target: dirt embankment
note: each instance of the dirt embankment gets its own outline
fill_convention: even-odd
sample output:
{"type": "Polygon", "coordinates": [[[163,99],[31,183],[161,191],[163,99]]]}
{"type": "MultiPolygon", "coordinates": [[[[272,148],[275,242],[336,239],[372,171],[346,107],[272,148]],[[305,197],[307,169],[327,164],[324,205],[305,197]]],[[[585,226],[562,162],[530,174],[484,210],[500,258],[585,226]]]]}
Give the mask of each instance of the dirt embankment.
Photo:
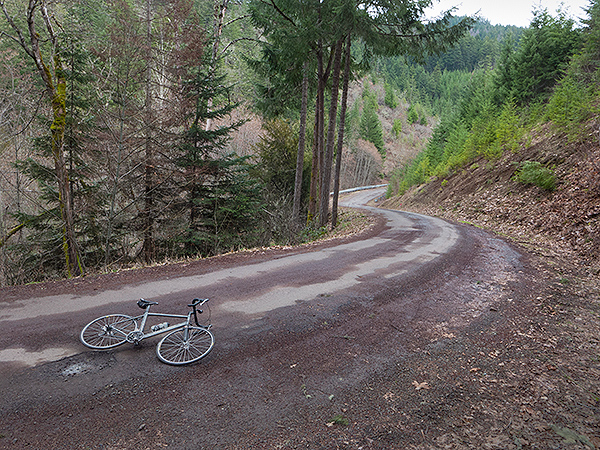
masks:
{"type": "Polygon", "coordinates": [[[564,258],[596,276],[600,273],[600,148],[597,133],[590,131],[579,142],[570,142],[565,136],[555,135],[547,125],[533,137],[531,144],[515,153],[508,152],[500,159],[492,162],[480,157],[470,165],[442,179],[435,179],[425,185],[414,188],[403,196],[391,198],[384,203],[383,207],[415,211],[452,220],[470,223],[476,226],[502,235],[540,255],[564,258]],[[556,191],[546,191],[534,185],[525,185],[516,181],[513,177],[524,161],[537,161],[554,170],[557,178],[556,191]]]}
{"type": "MultiPolygon", "coordinates": [[[[528,146],[515,153],[507,152],[500,160],[490,161],[480,158],[470,165],[446,177],[415,188],[403,195],[385,200],[383,207],[417,212],[456,221],[469,223],[513,241],[533,255],[540,270],[540,281],[545,278],[546,287],[534,301],[535,307],[529,314],[536,325],[526,332],[515,329],[518,336],[525,337],[531,344],[523,344],[518,337],[512,342],[520,347],[521,363],[520,374],[512,379],[524,389],[534,388],[526,395],[518,389],[512,393],[514,403],[522,402],[514,411],[508,429],[520,429],[519,434],[512,434],[513,442],[495,443],[488,440],[484,448],[600,448],[600,165],[600,148],[597,124],[593,124],[579,142],[570,142],[565,136],[555,135],[549,127],[541,128],[528,146]],[[534,185],[525,185],[516,181],[514,175],[524,161],[537,161],[554,170],[558,184],[554,191],[546,191],[534,185]],[[540,439],[543,429],[565,439],[552,443],[540,439]],[[572,421],[567,427],[551,419],[564,414],[563,418],[572,421]],[[559,402],[548,401],[550,392],[561,393],[559,402]],[[546,401],[547,407],[539,408],[546,401]]],[[[460,427],[472,427],[470,417],[465,416],[460,427]]]]}

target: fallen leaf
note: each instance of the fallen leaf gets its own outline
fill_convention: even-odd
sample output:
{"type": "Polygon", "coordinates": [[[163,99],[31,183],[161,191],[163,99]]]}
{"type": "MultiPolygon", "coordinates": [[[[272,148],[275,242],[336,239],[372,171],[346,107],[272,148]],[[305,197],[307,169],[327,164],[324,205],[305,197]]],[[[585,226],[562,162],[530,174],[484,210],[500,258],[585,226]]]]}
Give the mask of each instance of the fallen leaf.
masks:
{"type": "Polygon", "coordinates": [[[412,381],[414,382],[412,383],[415,387],[416,390],[426,389],[430,389],[430,388],[427,381],[423,382],[420,383],[416,381],[412,381]]]}

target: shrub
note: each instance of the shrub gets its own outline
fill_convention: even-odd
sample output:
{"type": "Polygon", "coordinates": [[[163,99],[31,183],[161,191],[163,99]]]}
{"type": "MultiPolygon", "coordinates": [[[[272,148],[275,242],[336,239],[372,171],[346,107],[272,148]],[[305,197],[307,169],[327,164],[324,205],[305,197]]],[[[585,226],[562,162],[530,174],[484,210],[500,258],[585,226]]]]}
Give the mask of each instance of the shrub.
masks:
{"type": "Polygon", "coordinates": [[[392,131],[395,137],[398,138],[402,131],[402,123],[401,119],[394,119],[392,129],[392,131]]]}
{"type": "Polygon", "coordinates": [[[415,106],[411,105],[408,110],[407,113],[407,120],[410,124],[414,124],[418,122],[419,120],[419,116],[415,106]]]}
{"type": "Polygon", "coordinates": [[[524,184],[533,184],[545,190],[552,191],[556,188],[556,178],[554,171],[544,166],[540,162],[534,161],[524,161],[515,176],[516,180],[524,184]]]}

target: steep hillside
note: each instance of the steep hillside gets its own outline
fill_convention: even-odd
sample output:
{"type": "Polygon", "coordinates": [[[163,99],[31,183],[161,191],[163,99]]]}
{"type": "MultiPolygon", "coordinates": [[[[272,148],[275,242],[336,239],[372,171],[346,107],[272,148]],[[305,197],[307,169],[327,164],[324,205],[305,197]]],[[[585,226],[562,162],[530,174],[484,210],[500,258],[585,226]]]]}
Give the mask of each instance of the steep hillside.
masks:
{"type": "Polygon", "coordinates": [[[589,267],[597,275],[600,271],[600,146],[598,139],[598,124],[593,122],[578,142],[571,142],[564,136],[554,134],[549,125],[539,128],[531,138],[531,143],[515,153],[507,152],[499,160],[489,161],[482,158],[475,161],[468,167],[456,172],[444,179],[435,179],[424,185],[414,188],[402,196],[389,199],[384,203],[386,207],[420,212],[458,221],[465,221],[505,236],[543,255],[562,256],[577,264],[589,267]],[[534,185],[526,185],[516,181],[514,176],[523,161],[537,161],[549,167],[553,167],[557,178],[557,185],[554,191],[544,190],[534,185]]]}
{"type": "MultiPolygon", "coordinates": [[[[406,164],[424,149],[436,123],[435,118],[427,117],[428,124],[410,123],[407,116],[410,104],[396,91],[398,105],[393,108],[384,103],[385,92],[382,82],[374,83],[367,76],[350,84],[348,102],[348,110],[356,109],[355,120],[347,119],[346,134],[341,173],[341,183],[342,189],[363,185],[380,183],[381,176],[385,177],[398,167],[406,164]],[[378,107],[377,116],[381,125],[386,154],[383,158],[374,145],[360,137],[359,121],[363,111],[363,92],[366,88],[376,94],[378,107]],[[393,130],[395,120],[401,122],[401,130],[396,134],[393,130]]],[[[256,145],[265,133],[262,127],[264,120],[247,108],[240,107],[220,122],[227,127],[239,121],[245,121],[232,135],[225,153],[234,152],[241,156],[255,155],[256,145]]],[[[305,149],[306,155],[311,155],[310,129],[309,140],[305,149]]],[[[311,116],[310,123],[314,120],[311,116]]]]}
{"type": "Polygon", "coordinates": [[[349,93],[349,106],[351,107],[357,102],[361,103],[361,96],[365,88],[373,91],[377,94],[378,108],[377,115],[381,123],[385,145],[386,155],[382,162],[381,172],[385,176],[391,173],[394,169],[407,163],[423,150],[432,134],[435,122],[432,118],[428,118],[428,124],[410,123],[408,119],[408,111],[410,104],[399,91],[395,91],[397,98],[397,106],[393,108],[385,104],[385,93],[383,84],[379,81],[375,84],[366,77],[353,83],[349,93]],[[401,130],[396,136],[393,130],[395,120],[401,121],[401,130]]]}

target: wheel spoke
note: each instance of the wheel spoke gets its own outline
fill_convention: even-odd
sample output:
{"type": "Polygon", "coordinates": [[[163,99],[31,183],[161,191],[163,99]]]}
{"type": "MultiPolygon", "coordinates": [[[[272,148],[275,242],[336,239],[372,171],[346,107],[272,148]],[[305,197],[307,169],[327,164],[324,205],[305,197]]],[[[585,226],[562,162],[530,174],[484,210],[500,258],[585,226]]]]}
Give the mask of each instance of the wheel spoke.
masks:
{"type": "Polygon", "coordinates": [[[177,365],[187,364],[198,360],[205,356],[211,350],[214,343],[214,339],[211,333],[207,330],[202,328],[190,327],[187,331],[189,339],[185,340],[185,330],[176,330],[164,337],[157,346],[157,354],[160,360],[166,363],[177,365]]]}
{"type": "Polygon", "coordinates": [[[109,315],[98,318],[84,327],[80,335],[80,338],[83,344],[91,348],[98,349],[105,349],[115,347],[125,342],[128,334],[136,329],[136,325],[135,321],[132,317],[124,315],[109,315]]]}

